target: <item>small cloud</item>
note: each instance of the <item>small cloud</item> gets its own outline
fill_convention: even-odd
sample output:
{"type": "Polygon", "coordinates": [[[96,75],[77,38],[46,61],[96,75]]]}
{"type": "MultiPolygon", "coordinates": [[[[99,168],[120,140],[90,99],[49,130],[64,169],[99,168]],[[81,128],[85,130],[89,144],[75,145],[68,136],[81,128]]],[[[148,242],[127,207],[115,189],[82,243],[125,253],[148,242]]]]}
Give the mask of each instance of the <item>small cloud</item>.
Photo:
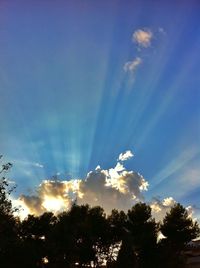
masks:
{"type": "Polygon", "coordinates": [[[165,30],[161,27],[159,27],[158,30],[158,32],[165,35],[166,34],[165,30]]]}
{"type": "Polygon", "coordinates": [[[35,167],[44,168],[44,166],[42,164],[38,163],[33,163],[33,164],[35,167]]]}
{"type": "Polygon", "coordinates": [[[176,202],[172,197],[168,197],[164,199],[163,202],[163,206],[168,207],[172,207],[176,202]]]}
{"type": "Polygon", "coordinates": [[[125,153],[121,153],[119,156],[118,160],[121,161],[125,161],[133,157],[134,156],[132,152],[129,150],[128,149],[125,153]]]}
{"type": "Polygon", "coordinates": [[[134,74],[138,67],[142,62],[142,59],[140,57],[136,57],[133,61],[129,61],[124,64],[124,71],[126,72],[130,72],[134,74]]]}
{"type": "Polygon", "coordinates": [[[139,29],[135,31],[132,36],[132,40],[141,47],[147,48],[148,47],[151,45],[151,41],[153,36],[153,33],[149,30],[145,30],[139,29]]]}
{"type": "Polygon", "coordinates": [[[194,208],[190,205],[191,206],[187,206],[186,209],[188,213],[188,216],[192,218],[194,213],[194,208]]]}
{"type": "Polygon", "coordinates": [[[26,160],[14,159],[10,161],[12,161],[12,162],[18,165],[23,166],[31,166],[35,167],[44,168],[44,167],[41,163],[37,162],[28,161],[26,160]]]}
{"type": "Polygon", "coordinates": [[[98,166],[94,169],[96,170],[100,170],[101,169],[100,165],[96,165],[98,166]]]}
{"type": "Polygon", "coordinates": [[[170,211],[170,210],[176,203],[176,202],[172,197],[168,197],[160,201],[160,198],[154,198],[150,205],[151,207],[153,216],[157,219],[155,220],[161,220],[165,217],[166,213],[170,211]]]}

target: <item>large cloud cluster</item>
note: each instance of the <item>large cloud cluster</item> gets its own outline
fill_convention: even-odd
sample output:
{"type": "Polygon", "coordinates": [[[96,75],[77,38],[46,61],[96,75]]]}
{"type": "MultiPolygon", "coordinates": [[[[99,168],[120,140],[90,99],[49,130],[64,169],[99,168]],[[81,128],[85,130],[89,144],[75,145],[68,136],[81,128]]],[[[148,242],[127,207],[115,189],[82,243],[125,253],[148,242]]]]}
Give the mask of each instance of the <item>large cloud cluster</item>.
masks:
{"type": "Polygon", "coordinates": [[[103,207],[106,212],[110,212],[114,208],[126,210],[126,209],[131,207],[135,202],[143,200],[142,191],[147,190],[148,182],[140,174],[133,171],[127,171],[122,164],[118,163],[115,167],[108,170],[104,170],[99,167],[97,167],[95,171],[89,172],[85,180],[81,181],[79,190],[79,194],[78,203],[80,204],[87,203],[91,205],[99,205],[103,207]]]}
{"type": "Polygon", "coordinates": [[[103,207],[108,214],[113,208],[126,210],[132,206],[136,202],[143,201],[143,197],[142,192],[148,189],[148,182],[138,173],[133,171],[129,171],[123,166],[122,162],[131,158],[133,155],[131,151],[127,151],[124,153],[119,155],[118,161],[115,167],[106,170],[102,169],[98,165],[95,170],[88,173],[85,179],[73,179],[68,181],[50,180],[44,180],[39,186],[35,195],[30,196],[28,195],[21,195],[20,200],[21,205],[26,208],[26,211],[38,215],[46,211],[52,211],[56,213],[70,208],[75,199],[78,204],[83,204],[87,203],[92,206],[99,205],[103,207]]]}
{"type": "MultiPolygon", "coordinates": [[[[142,175],[134,171],[127,170],[124,166],[124,161],[126,161],[133,157],[133,153],[129,150],[120,154],[118,158],[115,167],[108,169],[103,169],[98,165],[95,170],[90,171],[84,179],[58,180],[44,180],[38,187],[34,195],[22,195],[18,200],[14,200],[14,204],[22,207],[20,215],[23,219],[28,214],[32,214],[39,215],[47,211],[51,211],[57,213],[70,209],[73,203],[75,202],[80,205],[83,204],[88,204],[92,206],[102,206],[106,213],[110,213],[113,208],[126,211],[132,207],[135,203],[144,201],[143,195],[143,191],[148,190],[148,183],[142,175]]],[[[149,204],[152,210],[152,215],[158,220],[162,220],[165,215],[176,202],[172,197],[168,197],[162,200],[159,198],[154,198],[149,204]]],[[[189,216],[193,217],[194,210],[191,206],[187,207],[189,216]]]]}

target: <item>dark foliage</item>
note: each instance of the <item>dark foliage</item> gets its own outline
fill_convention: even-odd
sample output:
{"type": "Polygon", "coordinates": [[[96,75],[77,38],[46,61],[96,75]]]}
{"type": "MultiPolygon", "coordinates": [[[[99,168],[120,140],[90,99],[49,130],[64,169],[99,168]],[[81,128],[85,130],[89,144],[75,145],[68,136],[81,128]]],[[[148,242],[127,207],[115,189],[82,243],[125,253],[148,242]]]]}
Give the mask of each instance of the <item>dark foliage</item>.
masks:
{"type": "Polygon", "coordinates": [[[160,241],[160,243],[158,244],[160,252],[160,262],[163,263],[162,267],[178,267],[183,268],[185,265],[185,257],[183,253],[184,249],[188,242],[197,237],[198,237],[200,231],[197,222],[192,220],[192,218],[188,217],[188,213],[186,209],[179,203],[174,205],[169,213],[167,213],[159,229],[166,238],[160,241]]]}

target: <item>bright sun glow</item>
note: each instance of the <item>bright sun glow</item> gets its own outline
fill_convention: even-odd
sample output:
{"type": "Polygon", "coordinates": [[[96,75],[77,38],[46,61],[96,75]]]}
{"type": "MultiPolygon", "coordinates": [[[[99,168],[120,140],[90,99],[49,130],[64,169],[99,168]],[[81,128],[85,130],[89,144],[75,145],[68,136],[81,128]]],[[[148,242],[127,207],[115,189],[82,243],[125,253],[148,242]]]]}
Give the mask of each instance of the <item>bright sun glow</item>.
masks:
{"type": "Polygon", "coordinates": [[[53,211],[53,212],[57,211],[56,212],[61,210],[64,209],[66,205],[63,199],[61,198],[55,198],[49,197],[45,197],[45,199],[42,205],[43,205],[43,207],[49,211],[53,211]]]}

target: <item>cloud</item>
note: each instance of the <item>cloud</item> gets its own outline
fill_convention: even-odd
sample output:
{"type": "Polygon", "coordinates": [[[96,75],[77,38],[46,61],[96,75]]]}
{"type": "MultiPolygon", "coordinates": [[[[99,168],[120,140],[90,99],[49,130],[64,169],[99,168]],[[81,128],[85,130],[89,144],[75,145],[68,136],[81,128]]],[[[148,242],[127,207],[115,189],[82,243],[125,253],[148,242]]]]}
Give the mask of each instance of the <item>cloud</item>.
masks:
{"type": "Polygon", "coordinates": [[[44,168],[44,167],[41,163],[37,162],[35,162],[24,160],[18,160],[14,159],[10,161],[14,162],[13,163],[19,166],[31,166],[40,168],[44,168]]]}
{"type": "MultiPolygon", "coordinates": [[[[133,42],[137,44],[140,47],[138,48],[142,47],[146,48],[150,46],[153,35],[153,34],[150,30],[138,29],[133,33],[132,38],[133,42]]],[[[141,64],[142,63],[142,59],[139,57],[137,57],[131,61],[126,62],[123,67],[124,71],[132,74],[131,82],[134,82],[134,75],[137,69],[141,64]]]]}
{"type": "Polygon", "coordinates": [[[62,181],[54,180],[44,180],[39,186],[35,195],[21,195],[19,199],[26,209],[27,209],[31,212],[30,213],[38,215],[43,213],[46,211],[51,211],[55,213],[63,211],[69,209],[74,199],[74,193],[78,192],[79,184],[79,180],[62,181]]]}
{"type": "MultiPolygon", "coordinates": [[[[162,200],[159,198],[154,198],[152,202],[149,204],[152,210],[152,215],[156,220],[157,221],[162,221],[165,216],[170,210],[177,202],[173,197],[168,197],[162,200]]],[[[192,218],[193,221],[199,221],[198,207],[189,205],[186,208],[188,215],[188,217],[192,218]]]]}
{"type": "MultiPolygon", "coordinates": [[[[27,214],[32,214],[39,215],[47,211],[51,211],[56,214],[70,209],[75,200],[78,205],[84,204],[88,204],[92,206],[99,206],[103,207],[106,213],[110,213],[113,208],[126,211],[138,202],[144,202],[143,192],[148,190],[148,181],[140,174],[132,170],[127,170],[123,163],[123,162],[134,156],[130,149],[119,155],[116,165],[114,167],[107,169],[102,169],[99,165],[93,170],[88,173],[85,178],[81,179],[59,180],[57,178],[49,180],[43,180],[36,190],[35,194],[31,195],[22,195],[16,200],[12,200],[15,206],[19,206],[23,209],[20,210],[20,217],[23,218],[27,216],[27,214]]],[[[176,202],[171,196],[164,199],[154,198],[149,204],[152,210],[152,214],[157,221],[162,220],[166,214],[176,202]]],[[[195,215],[196,209],[189,205],[187,208],[189,216],[195,215]]]]}
{"type": "Polygon", "coordinates": [[[115,167],[108,170],[104,170],[99,167],[94,171],[89,172],[85,180],[81,181],[80,186],[80,198],[78,198],[78,204],[88,203],[93,206],[98,205],[102,206],[108,214],[113,208],[126,210],[132,206],[135,202],[143,200],[142,191],[147,190],[148,182],[144,179],[142,175],[133,171],[127,171],[122,164],[117,163],[115,167]]]}
{"type": "Polygon", "coordinates": [[[147,48],[148,47],[151,45],[151,41],[153,36],[153,33],[149,30],[137,29],[139,30],[137,30],[133,33],[132,38],[133,42],[134,42],[141,47],[147,48]]]}
{"type": "Polygon", "coordinates": [[[188,213],[189,217],[193,217],[193,216],[195,212],[193,207],[191,206],[187,206],[186,209],[188,213]]]}
{"type": "Polygon", "coordinates": [[[158,30],[159,33],[165,34],[165,30],[161,27],[159,27],[158,30]]]}
{"type": "MultiPolygon", "coordinates": [[[[85,179],[72,179],[68,181],[49,180],[45,180],[39,185],[35,195],[22,195],[19,199],[21,205],[24,206],[26,211],[33,214],[39,215],[46,211],[50,211],[57,213],[69,209],[75,200],[79,205],[87,203],[92,206],[102,206],[108,214],[113,208],[116,208],[125,211],[139,201],[144,201],[142,192],[147,190],[148,186],[148,183],[143,176],[136,172],[127,170],[121,163],[117,162],[116,166],[112,168],[104,170],[99,166],[94,170],[88,173],[85,179]]],[[[121,155],[119,158],[126,160],[133,156],[130,150],[121,155]]]]}
{"type": "Polygon", "coordinates": [[[129,61],[124,64],[124,68],[123,66],[125,72],[129,72],[133,74],[134,74],[138,67],[142,62],[142,59],[140,57],[136,57],[133,61],[129,61]]]}
{"type": "Polygon", "coordinates": [[[132,152],[129,150],[128,149],[125,153],[121,153],[119,156],[118,160],[123,161],[125,161],[133,157],[134,156],[132,152]]]}
{"type": "Polygon", "coordinates": [[[44,166],[42,164],[38,163],[33,163],[33,164],[35,167],[44,168],[44,166]]]}
{"type": "Polygon", "coordinates": [[[166,214],[166,213],[170,211],[171,207],[173,207],[177,202],[172,198],[174,197],[168,197],[162,200],[161,200],[158,198],[154,198],[150,205],[151,209],[152,209],[152,213],[153,217],[155,217],[156,220],[162,220],[166,214]]]}

